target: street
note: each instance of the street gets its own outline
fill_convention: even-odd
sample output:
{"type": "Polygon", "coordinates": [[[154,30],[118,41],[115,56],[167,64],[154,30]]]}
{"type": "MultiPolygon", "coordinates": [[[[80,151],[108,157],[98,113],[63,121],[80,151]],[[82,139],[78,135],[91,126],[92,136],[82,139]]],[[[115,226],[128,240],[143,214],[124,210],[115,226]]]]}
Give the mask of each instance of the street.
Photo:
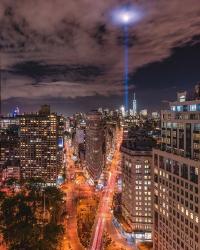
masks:
{"type": "MultiPolygon", "coordinates": [[[[94,224],[92,230],[89,249],[94,250],[98,250],[102,249],[102,243],[103,237],[105,229],[117,246],[128,250],[133,249],[120,234],[115,227],[112,222],[112,212],[111,210],[113,197],[115,190],[116,182],[119,171],[118,170],[118,166],[121,159],[120,147],[122,138],[122,132],[120,131],[117,136],[117,142],[116,148],[108,173],[108,177],[107,184],[103,191],[100,191],[99,196],[100,196],[100,200],[94,224]]],[[[75,200],[81,197],[93,197],[95,193],[94,188],[89,186],[86,179],[78,177],[75,174],[81,171],[76,169],[74,162],[72,159],[73,149],[66,144],[66,162],[67,182],[62,185],[62,190],[67,194],[67,198],[66,202],[67,210],[68,215],[65,227],[66,229],[66,234],[64,238],[63,245],[63,250],[71,249],[74,250],[80,250],[84,249],[80,242],[77,231],[76,205],[75,200]]]]}
{"type": "Polygon", "coordinates": [[[100,202],[99,209],[96,216],[96,221],[95,223],[93,236],[91,242],[91,250],[100,250],[102,246],[102,243],[103,233],[105,229],[107,219],[110,217],[112,201],[114,192],[117,174],[117,167],[120,160],[120,154],[119,150],[121,142],[122,137],[120,133],[118,136],[117,146],[111,165],[109,172],[109,176],[107,185],[104,190],[105,190],[101,200],[100,202]]]}
{"type": "Polygon", "coordinates": [[[65,223],[66,235],[64,238],[63,245],[63,250],[74,249],[78,250],[82,250],[83,248],[79,241],[77,230],[76,210],[75,203],[76,193],[75,184],[73,180],[71,180],[71,176],[74,175],[74,163],[72,159],[72,150],[66,144],[66,160],[67,158],[66,165],[67,175],[69,180],[68,182],[63,184],[61,188],[63,192],[65,192],[67,197],[66,201],[67,213],[68,214],[67,219],[65,223]]]}

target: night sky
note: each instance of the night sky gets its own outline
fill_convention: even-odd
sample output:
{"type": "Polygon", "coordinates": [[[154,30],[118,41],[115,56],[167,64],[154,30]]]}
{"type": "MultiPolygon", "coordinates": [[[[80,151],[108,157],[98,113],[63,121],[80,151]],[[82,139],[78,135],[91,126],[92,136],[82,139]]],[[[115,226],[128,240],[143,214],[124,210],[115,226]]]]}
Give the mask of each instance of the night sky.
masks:
{"type": "MultiPolygon", "coordinates": [[[[19,106],[21,112],[36,111],[42,103],[50,104],[54,111],[68,115],[78,111],[86,111],[99,107],[118,108],[123,102],[123,34],[122,29],[111,22],[110,14],[113,9],[123,4],[127,4],[131,1],[103,0],[0,0],[0,36],[1,58],[3,113],[10,112],[15,106],[19,106]]],[[[147,108],[153,111],[164,107],[166,102],[175,98],[177,91],[192,89],[194,85],[200,81],[200,0],[136,0],[131,2],[143,13],[143,18],[129,29],[130,38],[129,43],[130,101],[135,88],[139,108],[147,108]]]]}

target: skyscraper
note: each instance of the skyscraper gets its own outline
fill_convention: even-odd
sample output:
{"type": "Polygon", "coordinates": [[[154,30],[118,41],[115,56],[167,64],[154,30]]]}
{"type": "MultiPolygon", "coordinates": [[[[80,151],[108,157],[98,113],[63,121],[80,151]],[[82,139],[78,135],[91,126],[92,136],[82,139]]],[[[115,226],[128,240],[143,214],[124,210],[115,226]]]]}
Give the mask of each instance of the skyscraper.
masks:
{"type": "Polygon", "coordinates": [[[64,122],[64,118],[54,113],[50,113],[50,108],[46,104],[40,109],[39,113],[33,114],[27,114],[20,116],[20,162],[22,174],[22,178],[39,177],[50,183],[55,183],[58,175],[62,166],[63,154],[63,138],[64,122]]]}
{"type": "Polygon", "coordinates": [[[121,106],[120,109],[122,117],[125,117],[126,115],[126,111],[124,106],[121,106]]]}
{"type": "Polygon", "coordinates": [[[153,217],[152,208],[153,204],[152,202],[153,198],[152,191],[152,148],[155,142],[151,137],[147,137],[147,135],[142,135],[139,130],[133,132],[138,135],[133,138],[129,138],[123,142],[121,147],[122,157],[122,213],[123,217],[129,225],[131,229],[132,235],[135,239],[139,239],[148,240],[152,238],[152,229],[153,217]]]}
{"type": "MultiPolygon", "coordinates": [[[[170,110],[166,111],[162,111],[161,115],[162,137],[161,148],[153,150],[154,178],[154,250],[165,250],[174,249],[195,250],[200,249],[200,240],[199,236],[200,232],[200,178],[199,180],[200,167],[200,97],[198,93],[196,96],[190,97],[186,92],[178,93],[177,101],[170,103],[170,110]]],[[[195,88],[199,90],[200,87],[195,88]]]]}
{"type": "Polygon", "coordinates": [[[19,118],[8,117],[4,117],[0,119],[0,166],[4,167],[8,164],[7,163],[12,161],[17,162],[19,161],[19,144],[20,140],[19,135],[19,118]]]}
{"type": "Polygon", "coordinates": [[[102,114],[97,111],[92,111],[87,115],[86,126],[86,165],[87,169],[91,176],[94,181],[98,180],[101,174],[105,164],[105,145],[104,130],[102,114]]]}
{"type": "Polygon", "coordinates": [[[133,116],[136,116],[137,112],[137,103],[135,95],[135,91],[134,93],[133,106],[133,116]]]}

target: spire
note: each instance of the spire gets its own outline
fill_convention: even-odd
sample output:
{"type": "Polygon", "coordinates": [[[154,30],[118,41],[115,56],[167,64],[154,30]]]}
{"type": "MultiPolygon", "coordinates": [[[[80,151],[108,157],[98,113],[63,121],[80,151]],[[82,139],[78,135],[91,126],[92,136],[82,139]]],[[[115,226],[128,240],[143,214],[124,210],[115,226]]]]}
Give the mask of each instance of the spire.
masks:
{"type": "Polygon", "coordinates": [[[133,116],[136,116],[137,112],[137,106],[136,95],[134,91],[133,105],[133,116]]]}

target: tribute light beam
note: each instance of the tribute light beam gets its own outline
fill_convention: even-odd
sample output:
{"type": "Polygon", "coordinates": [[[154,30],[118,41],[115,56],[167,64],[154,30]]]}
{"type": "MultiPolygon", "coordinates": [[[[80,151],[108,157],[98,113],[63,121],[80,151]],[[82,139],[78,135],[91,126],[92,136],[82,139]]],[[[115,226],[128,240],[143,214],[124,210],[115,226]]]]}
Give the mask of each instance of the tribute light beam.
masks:
{"type": "Polygon", "coordinates": [[[115,24],[123,26],[125,25],[130,26],[128,25],[134,24],[139,21],[142,17],[142,13],[141,12],[138,8],[128,5],[126,6],[120,7],[113,10],[112,15],[112,20],[115,24]]]}
{"type": "Polygon", "coordinates": [[[142,17],[142,14],[140,10],[135,7],[128,5],[123,7],[117,8],[112,12],[112,19],[113,23],[123,27],[124,35],[124,102],[125,110],[128,111],[129,101],[128,88],[129,90],[129,72],[128,67],[129,69],[129,63],[128,52],[129,42],[128,27],[134,24],[139,21],[142,17]]]}
{"type": "Polygon", "coordinates": [[[128,32],[128,27],[126,24],[124,27],[124,40],[125,38],[124,43],[124,89],[125,87],[124,92],[124,100],[125,110],[127,111],[129,110],[128,106],[129,108],[129,95],[128,91],[129,85],[129,65],[128,52],[128,48],[129,44],[128,46],[129,41],[128,32]]]}

